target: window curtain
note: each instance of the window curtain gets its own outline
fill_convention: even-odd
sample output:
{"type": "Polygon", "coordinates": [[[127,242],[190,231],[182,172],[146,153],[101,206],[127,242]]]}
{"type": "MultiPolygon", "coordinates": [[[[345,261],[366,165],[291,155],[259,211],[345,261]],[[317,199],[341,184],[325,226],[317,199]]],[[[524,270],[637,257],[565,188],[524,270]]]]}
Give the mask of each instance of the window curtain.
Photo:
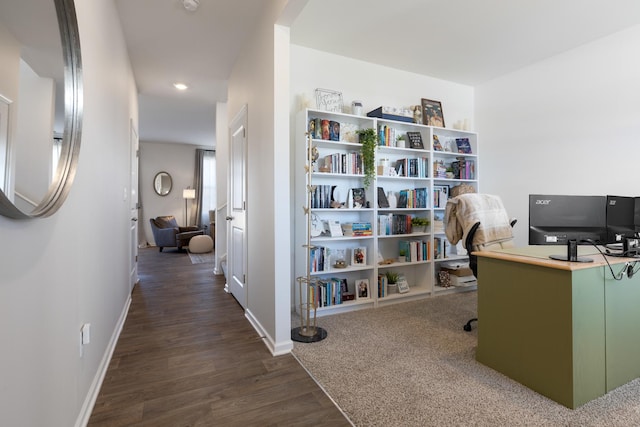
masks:
{"type": "Polygon", "coordinates": [[[196,149],[196,160],[194,178],[194,187],[196,190],[195,209],[192,209],[192,213],[191,222],[195,223],[198,227],[207,229],[208,234],[209,232],[208,227],[210,222],[209,217],[209,210],[215,210],[216,200],[216,184],[215,177],[216,173],[215,164],[215,150],[196,149]]]}

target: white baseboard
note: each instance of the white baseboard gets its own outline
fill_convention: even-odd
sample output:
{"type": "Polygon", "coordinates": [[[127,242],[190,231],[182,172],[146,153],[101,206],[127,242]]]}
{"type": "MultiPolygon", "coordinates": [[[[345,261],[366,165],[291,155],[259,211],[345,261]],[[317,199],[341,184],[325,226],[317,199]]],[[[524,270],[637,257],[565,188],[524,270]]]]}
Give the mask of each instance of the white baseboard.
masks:
{"type": "Polygon", "coordinates": [[[293,343],[290,339],[284,342],[280,343],[276,343],[273,339],[262,326],[258,320],[254,317],[250,310],[245,310],[245,316],[249,321],[254,328],[258,333],[273,356],[278,356],[290,353],[293,348],[293,343]]]}
{"type": "Polygon", "coordinates": [[[125,322],[131,302],[131,296],[129,295],[114,331],[109,342],[104,355],[86,397],[78,417],[75,424],[76,427],[83,427],[87,426],[102,384],[106,375],[107,370],[117,343],[125,322]]]}

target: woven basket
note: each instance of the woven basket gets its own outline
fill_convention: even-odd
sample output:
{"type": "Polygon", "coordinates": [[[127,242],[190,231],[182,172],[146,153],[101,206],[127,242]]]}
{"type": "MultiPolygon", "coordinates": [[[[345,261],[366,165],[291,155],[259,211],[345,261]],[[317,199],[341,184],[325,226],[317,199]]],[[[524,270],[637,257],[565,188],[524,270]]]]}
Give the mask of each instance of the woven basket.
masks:
{"type": "Polygon", "coordinates": [[[450,196],[452,197],[456,197],[463,194],[471,193],[475,193],[476,191],[474,187],[468,184],[461,184],[451,188],[450,192],[450,196]]]}

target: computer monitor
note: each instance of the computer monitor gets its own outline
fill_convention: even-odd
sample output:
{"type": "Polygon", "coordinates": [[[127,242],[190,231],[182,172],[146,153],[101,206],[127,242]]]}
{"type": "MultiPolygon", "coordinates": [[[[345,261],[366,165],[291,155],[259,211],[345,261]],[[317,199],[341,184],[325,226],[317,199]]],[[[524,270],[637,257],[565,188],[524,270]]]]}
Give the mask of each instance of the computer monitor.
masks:
{"type": "Polygon", "coordinates": [[[640,197],[635,197],[635,210],[634,219],[635,231],[640,234],[640,197]]]}
{"type": "Polygon", "coordinates": [[[605,243],[610,244],[623,242],[625,238],[631,238],[635,237],[636,225],[634,224],[636,204],[636,200],[632,197],[618,196],[608,195],[606,203],[606,215],[607,239],[605,243]]]}
{"type": "Polygon", "coordinates": [[[606,196],[556,195],[551,195],[531,194],[529,198],[529,245],[567,245],[569,240],[575,240],[580,244],[586,244],[585,239],[589,239],[599,244],[605,243],[607,238],[606,225],[606,196]]]}

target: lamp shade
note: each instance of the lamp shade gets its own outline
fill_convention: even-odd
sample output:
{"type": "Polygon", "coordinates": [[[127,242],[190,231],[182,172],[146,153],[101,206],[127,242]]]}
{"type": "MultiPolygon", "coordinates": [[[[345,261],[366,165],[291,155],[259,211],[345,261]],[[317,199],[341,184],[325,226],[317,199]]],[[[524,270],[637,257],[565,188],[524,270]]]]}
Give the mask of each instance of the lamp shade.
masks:
{"type": "Polygon", "coordinates": [[[188,188],[183,190],[183,198],[186,199],[195,199],[196,195],[196,191],[197,190],[188,188]]]}

